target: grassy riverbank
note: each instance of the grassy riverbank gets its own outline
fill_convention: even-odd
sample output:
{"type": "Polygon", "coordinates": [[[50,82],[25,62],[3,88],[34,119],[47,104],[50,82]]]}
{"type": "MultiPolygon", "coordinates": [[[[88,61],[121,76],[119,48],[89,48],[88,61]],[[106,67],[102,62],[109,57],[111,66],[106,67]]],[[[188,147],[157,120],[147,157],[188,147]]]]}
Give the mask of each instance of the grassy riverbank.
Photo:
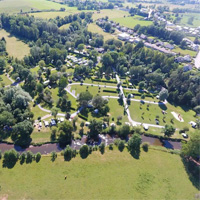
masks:
{"type": "MultiPolygon", "coordinates": [[[[1,189],[0,194],[0,198],[5,197],[9,199],[84,199],[157,199],[193,199],[198,190],[192,185],[184,168],[184,166],[179,155],[172,154],[150,149],[148,153],[142,151],[139,160],[134,159],[127,151],[122,152],[122,153],[117,150],[111,151],[107,150],[103,156],[99,152],[95,152],[83,161],[79,156],[69,162],[64,162],[62,156],[59,156],[55,162],[51,162],[49,157],[42,157],[41,161],[38,163],[25,164],[21,165],[18,162],[12,169],[2,168],[0,170],[0,183],[1,189]],[[63,179],[67,174],[67,180],[63,179]]],[[[0,165],[2,166],[2,161],[0,161],[0,165]]]]}

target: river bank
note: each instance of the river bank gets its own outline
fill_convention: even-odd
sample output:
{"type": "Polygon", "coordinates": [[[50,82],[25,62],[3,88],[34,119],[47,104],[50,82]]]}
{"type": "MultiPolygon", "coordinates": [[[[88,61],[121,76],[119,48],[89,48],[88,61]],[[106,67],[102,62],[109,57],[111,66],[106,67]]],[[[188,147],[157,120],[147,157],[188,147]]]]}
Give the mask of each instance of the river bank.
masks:
{"type": "MultiPolygon", "coordinates": [[[[20,153],[28,151],[30,151],[35,154],[35,153],[39,152],[42,154],[48,154],[52,152],[53,151],[60,152],[64,149],[60,147],[58,143],[43,144],[43,145],[38,146],[34,146],[32,145],[25,149],[13,144],[1,143],[0,144],[0,150],[3,152],[8,151],[6,150],[14,149],[18,152],[20,153]]],[[[162,146],[169,149],[175,149],[180,150],[181,148],[181,142],[177,141],[174,141],[165,139],[161,139],[148,136],[142,135],[142,142],[147,142],[151,145],[158,146],[162,146]]],[[[103,142],[107,145],[108,145],[115,142],[114,141],[117,139],[114,137],[100,135],[99,137],[99,141],[94,145],[98,145],[103,142]]],[[[73,149],[79,150],[82,145],[86,144],[86,136],[79,140],[73,140],[70,146],[73,149]]]]}

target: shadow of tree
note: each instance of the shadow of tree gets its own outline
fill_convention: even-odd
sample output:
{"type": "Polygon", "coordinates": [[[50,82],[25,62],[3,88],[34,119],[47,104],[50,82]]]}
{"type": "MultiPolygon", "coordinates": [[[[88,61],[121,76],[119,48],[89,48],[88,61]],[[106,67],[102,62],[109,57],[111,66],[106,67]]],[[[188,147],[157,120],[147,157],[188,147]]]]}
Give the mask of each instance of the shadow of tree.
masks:
{"type": "Polygon", "coordinates": [[[183,157],[182,156],[182,161],[184,165],[184,166],[189,178],[193,185],[194,186],[199,190],[200,190],[200,167],[195,164],[194,162],[187,160],[183,157]]]}

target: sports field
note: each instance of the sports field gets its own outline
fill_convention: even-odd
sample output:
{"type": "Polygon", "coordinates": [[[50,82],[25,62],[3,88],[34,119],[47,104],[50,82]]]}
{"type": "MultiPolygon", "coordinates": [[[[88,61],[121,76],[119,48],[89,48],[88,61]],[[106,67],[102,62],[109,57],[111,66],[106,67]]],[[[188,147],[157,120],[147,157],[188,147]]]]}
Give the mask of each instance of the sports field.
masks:
{"type": "Polygon", "coordinates": [[[146,153],[141,151],[140,159],[135,160],[125,149],[123,153],[116,150],[111,151],[107,150],[103,156],[98,152],[93,152],[88,158],[83,160],[79,156],[69,162],[64,162],[62,156],[59,156],[55,162],[51,162],[49,157],[43,157],[39,163],[34,162],[30,164],[26,164],[20,165],[18,162],[12,169],[2,168],[2,161],[0,161],[0,184],[1,188],[0,195],[0,199],[75,199],[193,199],[198,190],[193,185],[190,181],[180,157],[176,155],[156,150],[150,150],[146,153]],[[65,180],[65,175],[68,178],[65,180]]]}
{"type": "Polygon", "coordinates": [[[65,8],[67,11],[68,7],[68,6],[57,3],[51,1],[43,0],[18,0],[16,3],[16,0],[4,0],[0,1],[0,13],[4,12],[5,13],[20,13],[22,9],[23,12],[31,11],[31,9],[36,10],[53,9],[59,10],[61,8],[65,8]]]}
{"type": "Polygon", "coordinates": [[[15,58],[21,59],[26,55],[28,55],[30,50],[29,46],[15,37],[10,35],[11,34],[5,31],[6,30],[1,29],[0,32],[0,40],[3,36],[5,38],[6,42],[6,49],[9,55],[14,57],[15,58]]]}

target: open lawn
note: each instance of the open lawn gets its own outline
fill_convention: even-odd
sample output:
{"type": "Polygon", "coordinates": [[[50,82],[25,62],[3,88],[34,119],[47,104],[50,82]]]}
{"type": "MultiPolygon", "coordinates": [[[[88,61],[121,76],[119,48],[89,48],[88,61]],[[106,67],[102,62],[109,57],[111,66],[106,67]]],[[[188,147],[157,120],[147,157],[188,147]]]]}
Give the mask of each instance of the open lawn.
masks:
{"type": "Polygon", "coordinates": [[[1,82],[0,80],[0,83],[4,83],[5,85],[6,86],[11,84],[12,83],[7,77],[5,74],[1,74],[0,77],[2,80],[1,82]]]}
{"type": "Polygon", "coordinates": [[[137,16],[137,15],[133,17],[126,17],[124,18],[120,17],[122,18],[116,17],[118,18],[113,18],[112,20],[118,23],[123,26],[130,28],[133,28],[138,24],[142,26],[147,26],[152,24],[153,23],[152,21],[148,21],[144,20],[143,19],[141,16],[137,16]]]}
{"type": "Polygon", "coordinates": [[[68,29],[70,25],[70,22],[69,24],[62,25],[62,26],[58,28],[61,30],[68,29]]]}
{"type": "Polygon", "coordinates": [[[195,57],[197,53],[198,52],[186,49],[182,49],[178,47],[177,47],[173,50],[175,53],[179,53],[183,55],[190,55],[191,57],[195,57]]]}
{"type": "Polygon", "coordinates": [[[194,114],[195,115],[194,111],[190,110],[188,111],[178,106],[174,106],[169,103],[165,105],[160,106],[158,105],[150,104],[149,109],[148,111],[147,108],[147,104],[143,104],[140,110],[140,103],[132,101],[130,107],[129,107],[132,119],[138,122],[145,123],[156,124],[155,121],[156,116],[159,116],[160,125],[164,125],[169,124],[173,125],[176,128],[181,129],[185,127],[191,128],[190,129],[191,131],[189,132],[193,132],[194,131],[188,123],[188,122],[192,121],[196,121],[195,120],[194,114]],[[176,112],[176,113],[181,115],[184,120],[184,122],[180,122],[174,118],[171,112],[176,112]],[[162,110],[164,110],[168,113],[166,115],[162,114],[162,110]],[[171,119],[174,119],[172,124],[171,119]],[[165,119],[163,118],[164,116],[165,118],[165,119]]]}
{"type": "Polygon", "coordinates": [[[31,110],[34,114],[34,118],[32,119],[36,120],[39,118],[37,117],[42,117],[49,114],[49,113],[42,111],[37,105],[33,107],[33,102],[31,102],[30,105],[31,110]]]}
{"type": "MultiPolygon", "coordinates": [[[[65,8],[67,11],[69,7],[65,5],[61,5],[61,4],[50,1],[44,0],[18,0],[16,4],[16,1],[14,0],[2,0],[4,1],[0,1],[0,13],[4,12],[5,13],[20,13],[21,9],[24,12],[31,11],[31,9],[36,10],[53,9],[59,10],[61,8],[65,8]]],[[[70,8],[71,11],[74,8],[70,8]]]]}
{"type": "Polygon", "coordinates": [[[1,29],[0,32],[0,38],[4,37],[6,41],[6,49],[9,55],[14,57],[15,58],[22,59],[24,56],[29,54],[30,49],[27,44],[26,44],[15,37],[10,35],[11,34],[5,31],[6,30],[1,29]]]}
{"type": "Polygon", "coordinates": [[[58,156],[55,162],[50,162],[51,158],[46,156],[42,157],[39,163],[34,162],[30,164],[26,164],[20,165],[18,162],[12,169],[2,168],[2,161],[0,161],[1,168],[0,173],[0,186],[1,184],[0,198],[7,199],[82,199],[193,199],[198,190],[193,185],[190,181],[186,172],[183,164],[179,155],[172,154],[156,150],[150,149],[148,153],[141,151],[140,159],[135,160],[125,149],[123,153],[116,150],[111,151],[107,150],[103,156],[98,152],[94,152],[86,159],[82,159],[78,156],[69,162],[64,162],[62,156],[58,156]],[[65,175],[68,178],[65,180],[65,175]]]}
{"type": "Polygon", "coordinates": [[[114,10],[106,9],[105,10],[101,10],[99,14],[97,11],[94,11],[93,17],[92,15],[93,20],[96,20],[100,18],[104,18],[104,17],[108,16],[108,17],[110,20],[114,18],[121,18],[125,16],[128,16],[129,14],[129,13],[124,11],[113,9],[114,10]]]}
{"type": "Polygon", "coordinates": [[[47,128],[43,127],[43,128],[39,133],[37,129],[34,129],[33,133],[31,134],[32,142],[35,143],[45,142],[49,142],[50,140],[51,131],[50,128],[47,128]]]}
{"type": "Polygon", "coordinates": [[[94,24],[89,24],[88,27],[88,31],[92,32],[93,33],[97,33],[103,35],[104,39],[104,41],[108,40],[109,39],[114,39],[112,38],[117,39],[117,36],[113,34],[108,33],[103,31],[103,29],[98,26],[97,25],[93,23],[94,24]]]}

